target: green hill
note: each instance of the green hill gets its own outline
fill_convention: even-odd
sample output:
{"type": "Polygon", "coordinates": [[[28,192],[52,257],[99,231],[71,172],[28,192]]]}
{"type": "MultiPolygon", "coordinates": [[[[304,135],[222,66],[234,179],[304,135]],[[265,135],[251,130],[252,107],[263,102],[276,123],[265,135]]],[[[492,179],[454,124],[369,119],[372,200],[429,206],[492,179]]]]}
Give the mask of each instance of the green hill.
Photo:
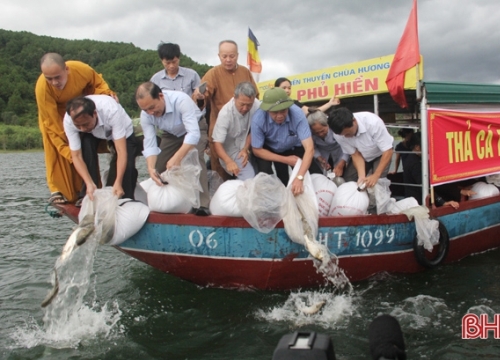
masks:
{"type": "MultiPolygon", "coordinates": [[[[56,52],[62,55],[65,60],[79,60],[88,64],[101,74],[111,87],[118,95],[121,103],[132,118],[138,116],[139,110],[135,102],[134,95],[136,87],[141,83],[148,80],[156,72],[162,69],[162,65],[155,50],[143,50],[130,43],[105,42],[90,40],[69,40],[44,36],[40,36],[27,32],[17,32],[0,29],[0,149],[9,150],[14,149],[41,148],[41,137],[32,134],[34,129],[29,129],[29,133],[22,133],[27,128],[38,128],[37,111],[34,90],[35,84],[40,74],[39,60],[46,52],[56,52]],[[22,141],[27,137],[31,141],[22,141]]],[[[194,69],[201,77],[210,69],[210,65],[197,63],[187,56],[183,54],[180,65],[194,69]]]]}

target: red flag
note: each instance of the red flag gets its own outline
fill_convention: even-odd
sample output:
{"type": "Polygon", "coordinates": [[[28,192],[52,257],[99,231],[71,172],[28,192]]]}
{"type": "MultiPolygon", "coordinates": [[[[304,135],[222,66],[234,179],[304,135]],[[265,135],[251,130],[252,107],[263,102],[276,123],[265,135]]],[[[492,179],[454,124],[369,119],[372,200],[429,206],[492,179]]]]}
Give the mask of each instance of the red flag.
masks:
{"type": "Polygon", "coordinates": [[[398,45],[397,49],[386,80],[386,84],[393,99],[403,108],[408,108],[404,91],[405,72],[420,62],[420,57],[418,36],[417,13],[417,0],[413,0],[413,6],[403,34],[398,45]]]}

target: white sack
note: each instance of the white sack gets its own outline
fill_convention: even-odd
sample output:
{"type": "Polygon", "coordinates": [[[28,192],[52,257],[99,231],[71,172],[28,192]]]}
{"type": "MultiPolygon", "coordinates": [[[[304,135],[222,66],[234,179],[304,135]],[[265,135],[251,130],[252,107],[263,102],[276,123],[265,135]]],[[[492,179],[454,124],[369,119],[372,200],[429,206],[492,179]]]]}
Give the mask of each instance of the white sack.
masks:
{"type": "Polygon", "coordinates": [[[170,184],[159,186],[152,180],[153,184],[149,188],[147,195],[147,199],[150,210],[163,213],[189,213],[192,207],[191,203],[187,201],[181,192],[174,186],[170,184]]]}
{"type": "Polygon", "coordinates": [[[362,215],[368,214],[367,213],[369,202],[368,194],[364,191],[357,191],[358,186],[356,182],[352,181],[351,182],[347,182],[339,186],[333,199],[329,216],[339,216],[362,215]]]}
{"type": "Polygon", "coordinates": [[[471,190],[477,193],[475,194],[477,195],[472,195],[471,194],[470,199],[478,199],[495,196],[499,194],[500,192],[498,188],[495,185],[491,184],[487,184],[484,182],[477,182],[472,185],[471,190]]]}
{"type": "Polygon", "coordinates": [[[377,182],[374,187],[374,191],[376,202],[377,214],[391,213],[392,208],[395,206],[396,200],[391,198],[391,194],[390,187],[391,181],[386,178],[380,178],[377,182]]]}
{"type": "Polygon", "coordinates": [[[327,177],[321,174],[311,174],[311,177],[317,201],[318,205],[319,216],[327,217],[329,214],[333,198],[335,193],[337,189],[337,185],[327,177]]]}
{"type": "Polygon", "coordinates": [[[139,183],[137,183],[134,192],[134,199],[146,205],[148,205],[147,198],[147,193],[142,187],[139,183]]]}
{"type": "Polygon", "coordinates": [[[137,233],[144,225],[149,215],[150,211],[149,206],[137,201],[131,201],[127,199],[118,199],[118,205],[116,209],[115,230],[114,235],[108,245],[119,245],[137,233]]]}
{"type": "Polygon", "coordinates": [[[210,205],[210,210],[213,215],[229,216],[234,217],[242,217],[243,215],[237,203],[236,198],[237,189],[244,184],[242,180],[228,180],[223,183],[218,189],[211,200],[210,205]]]}
{"type": "Polygon", "coordinates": [[[391,214],[399,214],[406,210],[410,209],[411,208],[420,206],[417,200],[413,197],[409,197],[398,201],[397,201],[388,213],[391,214]]]}
{"type": "Polygon", "coordinates": [[[161,179],[169,185],[175,187],[185,201],[190,203],[190,207],[196,208],[200,208],[200,199],[199,192],[202,191],[201,185],[199,179],[201,171],[201,167],[199,163],[197,150],[194,148],[187,153],[181,161],[180,166],[175,166],[160,174],[161,179]]]}
{"type": "Polygon", "coordinates": [[[484,178],[486,178],[486,182],[490,184],[494,184],[495,186],[500,187],[500,173],[495,173],[497,174],[488,175],[484,178]]]}
{"type": "Polygon", "coordinates": [[[140,185],[146,193],[148,192],[152,185],[155,185],[155,183],[153,179],[152,178],[148,178],[140,183],[140,185]]]}

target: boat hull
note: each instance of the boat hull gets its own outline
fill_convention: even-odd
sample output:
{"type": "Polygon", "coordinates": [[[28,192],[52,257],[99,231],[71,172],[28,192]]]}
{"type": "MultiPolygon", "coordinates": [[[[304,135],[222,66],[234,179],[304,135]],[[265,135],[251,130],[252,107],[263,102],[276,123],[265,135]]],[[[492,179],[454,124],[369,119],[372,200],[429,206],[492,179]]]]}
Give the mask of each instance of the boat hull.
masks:
{"type": "MultiPolygon", "coordinates": [[[[152,212],[144,227],[134,236],[117,247],[121,251],[160,270],[201,286],[228,288],[247,288],[267,290],[284,290],[316,287],[327,284],[323,275],[318,273],[309,254],[302,245],[294,243],[287,236],[281,223],[268,234],[261,233],[251,227],[244,219],[217,216],[199,217],[193,215],[163,214],[152,212]]],[[[413,249],[413,244],[416,234],[415,224],[403,215],[368,215],[361,216],[320,218],[318,240],[339,258],[339,264],[351,281],[360,281],[382,272],[393,273],[414,273],[426,269],[417,262],[413,249]]],[[[500,196],[492,198],[461,202],[459,211],[447,206],[430,210],[430,215],[440,220],[447,229],[450,240],[449,252],[444,262],[453,262],[473,254],[500,247],[500,196]]],[[[68,205],[59,207],[69,216],[75,220],[78,211],[68,205]]]]}
{"type": "MultiPolygon", "coordinates": [[[[202,286],[229,288],[246,288],[268,290],[283,290],[318,287],[326,284],[325,277],[317,272],[311,257],[302,245],[292,242],[287,236],[281,222],[268,234],[261,233],[251,227],[244,219],[217,216],[199,217],[189,214],[162,214],[152,212],[143,228],[135,235],[117,247],[121,251],[162,271],[202,286]]],[[[425,269],[416,259],[413,249],[413,243],[416,236],[415,224],[403,215],[357,216],[320,218],[318,240],[327,246],[329,250],[339,258],[339,265],[351,281],[360,281],[379,273],[415,273],[425,269]]],[[[458,211],[448,206],[430,210],[430,215],[441,221],[448,231],[450,242],[449,251],[444,263],[457,261],[469,255],[500,247],[500,196],[492,198],[462,202],[458,211]]],[[[68,216],[76,222],[78,209],[70,205],[57,206],[68,216]]]]}

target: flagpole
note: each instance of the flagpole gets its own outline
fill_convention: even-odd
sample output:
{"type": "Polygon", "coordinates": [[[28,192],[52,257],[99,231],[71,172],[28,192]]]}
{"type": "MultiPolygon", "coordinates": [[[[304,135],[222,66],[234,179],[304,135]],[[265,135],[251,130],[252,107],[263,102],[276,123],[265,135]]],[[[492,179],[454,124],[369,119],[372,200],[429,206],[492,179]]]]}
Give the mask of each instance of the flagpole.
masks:
{"type": "Polygon", "coordinates": [[[421,87],[420,74],[419,63],[417,63],[416,66],[416,100],[418,101],[422,96],[421,87]]]}

